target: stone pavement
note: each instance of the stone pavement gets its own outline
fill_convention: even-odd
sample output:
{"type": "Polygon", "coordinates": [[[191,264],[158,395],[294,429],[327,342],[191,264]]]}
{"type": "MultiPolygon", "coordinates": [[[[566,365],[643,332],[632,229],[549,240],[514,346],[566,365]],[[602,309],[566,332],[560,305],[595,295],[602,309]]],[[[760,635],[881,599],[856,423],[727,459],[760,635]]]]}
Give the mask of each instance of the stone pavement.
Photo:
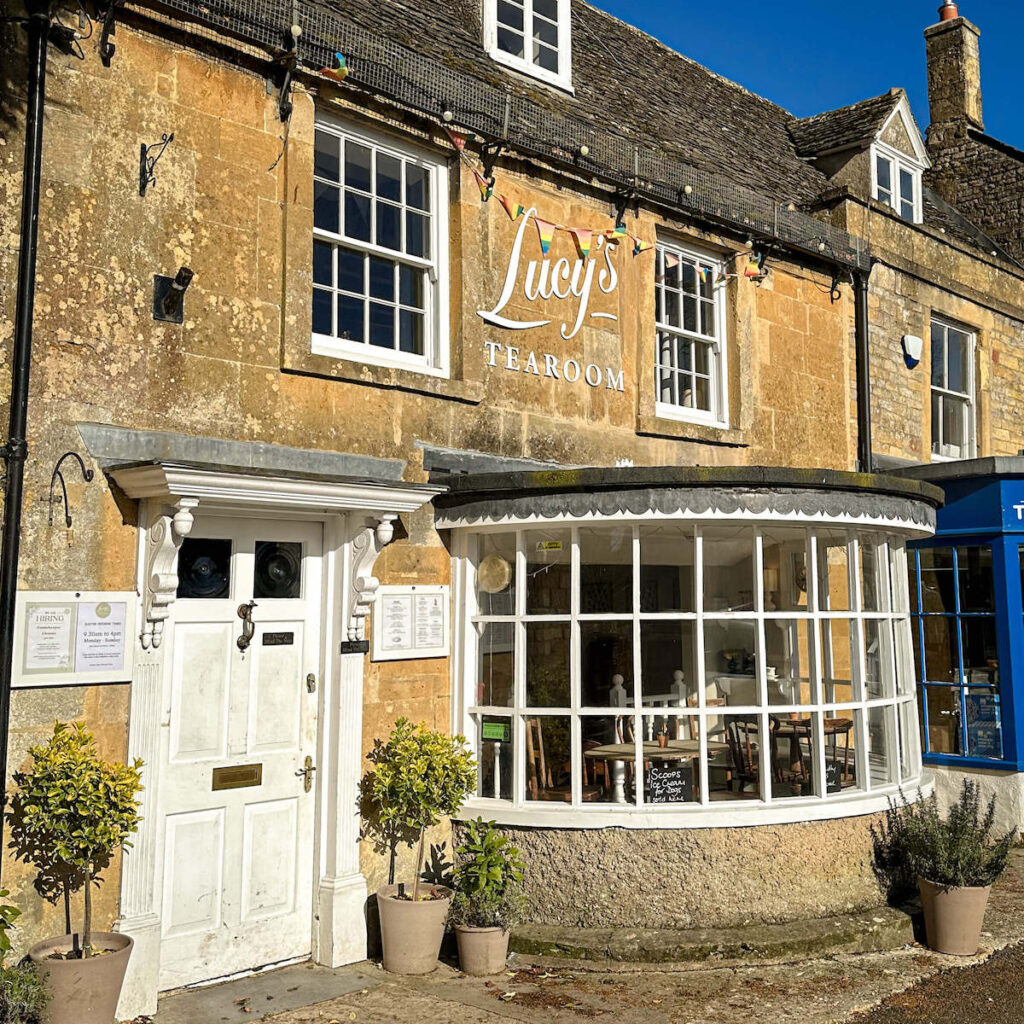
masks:
{"type": "MultiPolygon", "coordinates": [[[[994,889],[980,955],[967,959],[945,957],[914,945],[886,952],[842,953],[812,959],[765,961],[707,959],[700,963],[651,965],[568,961],[553,958],[514,956],[507,972],[492,979],[470,979],[446,964],[424,978],[403,978],[387,974],[374,964],[362,964],[332,972],[303,966],[202,991],[207,1002],[203,1009],[193,1001],[199,993],[186,993],[163,1000],[155,1024],[212,1024],[259,1019],[268,1024],[499,1024],[503,1021],[578,1022],[605,1016],[623,1024],[655,1022],[670,1024],[728,1024],[762,1019],[787,1024],[840,1024],[923,981],[943,985],[949,977],[973,977],[973,973],[950,970],[988,961],[993,951],[1024,939],[1024,849],[1013,852],[1010,869],[994,889]],[[332,983],[337,985],[335,998],[322,999],[332,983]]],[[[891,1015],[862,1017],[866,1024],[893,1024],[906,1021],[967,1021],[970,1017],[904,1017],[891,1015]]],[[[978,971],[994,970],[1004,962],[999,958],[978,971]]],[[[911,1003],[926,986],[902,997],[911,1003]]],[[[1024,958],[1007,957],[1024,972],[1024,958]]],[[[977,1017],[996,1024],[1002,1017],[977,1017]]],[[[1023,1010],[1007,1021],[1024,1020],[1023,1010]]],[[[901,1013],[898,1001],[891,1004],[893,1013],[901,1013]]]]}

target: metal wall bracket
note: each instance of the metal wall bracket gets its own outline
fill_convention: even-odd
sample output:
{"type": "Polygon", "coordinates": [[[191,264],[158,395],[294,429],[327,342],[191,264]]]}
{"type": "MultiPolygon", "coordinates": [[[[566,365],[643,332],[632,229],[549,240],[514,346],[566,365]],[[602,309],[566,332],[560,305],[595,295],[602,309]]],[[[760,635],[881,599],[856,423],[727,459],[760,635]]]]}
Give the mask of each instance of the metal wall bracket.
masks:
{"type": "Polygon", "coordinates": [[[291,94],[294,75],[299,65],[297,49],[292,49],[276,59],[274,63],[278,66],[280,78],[278,102],[280,119],[282,123],[287,122],[290,118],[293,110],[293,106],[291,94]]]}
{"type": "Polygon", "coordinates": [[[116,24],[117,10],[123,5],[123,0],[108,0],[107,6],[100,11],[102,18],[102,26],[99,45],[99,53],[103,66],[109,67],[117,47],[109,39],[116,34],[116,24]]]}
{"type": "Polygon", "coordinates": [[[52,473],[49,490],[49,515],[48,522],[51,528],[54,524],[54,486],[59,480],[64,513],[65,526],[69,531],[72,526],[72,518],[68,504],[68,499],[66,485],[61,469],[62,464],[69,458],[76,460],[79,465],[84,481],[88,484],[94,477],[94,471],[86,467],[82,458],[77,452],[68,451],[59,459],[52,473]]]}
{"type": "Polygon", "coordinates": [[[183,324],[183,306],[184,294],[194,276],[193,271],[187,267],[181,267],[174,278],[161,275],[154,275],[153,318],[158,321],[179,324],[183,324]]]}
{"type": "Polygon", "coordinates": [[[139,195],[145,197],[148,186],[156,181],[154,171],[156,163],[162,156],[166,148],[174,138],[174,132],[170,133],[163,133],[160,142],[148,146],[143,143],[140,148],[139,181],[139,195]]]}

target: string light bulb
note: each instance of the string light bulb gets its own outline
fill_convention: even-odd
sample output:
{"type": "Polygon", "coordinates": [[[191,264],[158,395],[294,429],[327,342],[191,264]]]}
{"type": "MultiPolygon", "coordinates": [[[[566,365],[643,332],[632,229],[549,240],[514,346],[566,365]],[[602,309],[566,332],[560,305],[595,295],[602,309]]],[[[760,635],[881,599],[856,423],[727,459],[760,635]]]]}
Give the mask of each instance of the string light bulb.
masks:
{"type": "Polygon", "coordinates": [[[590,151],[588,145],[584,144],[579,147],[579,155],[584,158],[588,157],[590,151]]]}
{"type": "Polygon", "coordinates": [[[442,114],[442,119],[447,123],[451,123],[454,118],[453,112],[449,109],[445,109],[442,114]]]}

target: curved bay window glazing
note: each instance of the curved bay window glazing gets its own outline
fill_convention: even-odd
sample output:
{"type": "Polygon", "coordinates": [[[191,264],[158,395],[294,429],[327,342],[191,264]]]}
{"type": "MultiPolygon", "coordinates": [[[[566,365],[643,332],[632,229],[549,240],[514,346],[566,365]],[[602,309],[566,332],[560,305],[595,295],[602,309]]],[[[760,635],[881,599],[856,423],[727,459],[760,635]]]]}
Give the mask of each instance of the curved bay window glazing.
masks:
{"type": "Polygon", "coordinates": [[[475,745],[479,765],[478,798],[500,815],[501,806],[551,813],[559,806],[575,812],[654,811],[690,815],[748,807],[829,805],[918,783],[920,763],[904,539],[884,532],[789,522],[658,520],[533,524],[466,531],[461,549],[465,633],[462,726],[475,745]]]}

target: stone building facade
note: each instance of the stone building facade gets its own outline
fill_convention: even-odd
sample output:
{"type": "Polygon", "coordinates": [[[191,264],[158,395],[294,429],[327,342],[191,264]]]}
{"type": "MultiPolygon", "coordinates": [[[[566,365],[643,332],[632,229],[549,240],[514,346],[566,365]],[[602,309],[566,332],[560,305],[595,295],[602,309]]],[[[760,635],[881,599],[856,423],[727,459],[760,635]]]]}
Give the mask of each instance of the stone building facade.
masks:
{"type": "MultiPolygon", "coordinates": [[[[527,4],[558,72],[524,58],[490,3],[412,6],[401,3],[298,4],[300,35],[283,6],[218,13],[185,2],[119,9],[113,58],[102,61],[100,21],[79,58],[50,48],[20,589],[37,601],[123,600],[137,624],[120,671],[19,678],[12,702],[11,771],[58,718],[85,720],[109,756],[145,758],[144,825],[124,864],[112,865],[96,913],[137,940],[123,1014],[152,1011],[158,991],[299,956],[337,965],[365,956],[367,896],[385,879],[386,865],[358,840],[357,786],[366,753],[400,716],[468,734],[481,762],[481,791],[468,808],[517,829],[535,864],[534,915],[570,926],[609,923],[649,886],[663,900],[670,873],[643,873],[636,864],[701,865],[700,898],[674,901],[677,927],[735,923],[757,902],[766,920],[870,906],[880,897],[870,869],[868,826],[896,789],[920,782],[904,543],[931,533],[939,494],[926,484],[858,475],[857,325],[852,278],[868,272],[874,453],[897,462],[928,460],[932,448],[929,345],[908,370],[903,337],[926,338],[935,313],[976,335],[976,453],[1016,453],[1024,270],[916,178],[909,216],[878,194],[869,157],[876,143],[920,176],[931,161],[900,93],[810,126],[578,0],[527,4]],[[588,759],[631,716],[638,744],[673,681],[668,664],[654,705],[643,688],[645,547],[655,526],[673,529],[655,590],[692,589],[695,561],[676,561],[694,543],[723,590],[671,608],[684,683],[663,726],[693,762],[689,807],[651,808],[648,758],[588,759]],[[565,714],[529,705],[530,603],[487,615],[481,598],[564,579],[571,604],[547,616],[574,638],[588,631],[586,595],[619,593],[629,577],[637,595],[589,648],[568,640],[565,714]],[[381,599],[416,601],[412,587],[450,602],[439,656],[381,657],[381,599]],[[772,697],[770,627],[787,607],[796,633],[813,623],[815,639],[785,641],[794,703],[772,697]],[[608,860],[591,918],[552,903],[554,855],[565,857],[560,892],[577,893],[593,856],[608,860]],[[517,650],[516,699],[482,712],[466,691],[517,650]],[[69,530],[50,512],[50,472],[65,451],[79,451],[96,479],[68,478],[69,530]],[[180,324],[154,318],[154,276],[170,277],[192,270],[180,324]],[[610,81],[592,35],[671,89],[610,81]],[[211,797],[210,772],[258,763],[264,788],[211,797]],[[743,778],[729,743],[745,724],[731,706],[760,723],[759,761],[743,778]],[[868,679],[874,623],[885,622],[886,679],[868,679]],[[173,134],[140,196],[139,149],[173,134]],[[491,572],[511,572],[497,592],[475,587],[492,542],[491,572]],[[688,635],[715,627],[718,646],[703,665],[688,635]],[[545,725],[554,770],[538,772],[533,752],[545,725]],[[298,590],[274,590],[277,570],[303,576],[298,590]],[[721,895],[739,872],[749,902],[721,895]],[[601,577],[584,586],[592,540],[601,577]],[[616,696],[620,661],[635,695],[616,696]]],[[[13,325],[24,91],[19,28],[9,25],[4,73],[0,279],[0,353],[8,359],[13,325]]],[[[60,928],[58,913],[33,897],[29,872],[7,860],[4,877],[22,911],[23,945],[60,928]]]]}

